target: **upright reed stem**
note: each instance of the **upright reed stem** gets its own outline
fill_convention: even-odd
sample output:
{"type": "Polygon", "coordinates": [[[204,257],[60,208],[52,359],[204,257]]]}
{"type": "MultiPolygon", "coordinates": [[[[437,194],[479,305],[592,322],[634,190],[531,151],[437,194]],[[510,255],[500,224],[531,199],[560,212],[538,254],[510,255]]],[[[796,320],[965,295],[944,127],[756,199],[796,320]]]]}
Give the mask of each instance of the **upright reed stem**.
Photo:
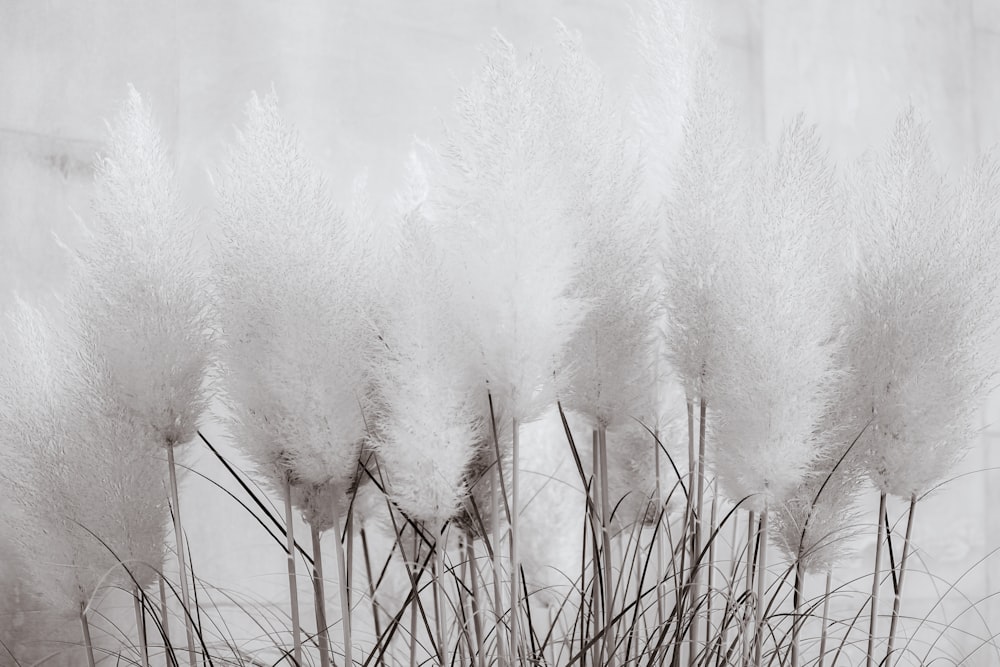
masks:
{"type": "Polygon", "coordinates": [[[185,622],[188,655],[191,667],[196,667],[194,635],[191,621],[193,614],[189,601],[185,552],[179,502],[179,497],[173,444],[167,444],[167,450],[171,499],[173,507],[173,520],[179,572],[179,584],[184,611],[183,615],[185,622]]]}
{"type": "MultiPolygon", "coordinates": [[[[713,636],[712,615],[713,609],[713,595],[715,571],[716,540],[713,539],[709,546],[707,569],[706,606],[706,642],[709,642],[713,636]]],[[[715,531],[715,525],[717,520],[718,504],[718,496],[717,491],[712,496],[708,533],[710,534],[715,531]]]]}
{"type": "Polygon", "coordinates": [[[791,647],[791,667],[798,667],[799,663],[799,636],[801,624],[800,613],[802,598],[804,579],[803,563],[800,556],[796,561],[795,568],[795,575],[793,597],[793,605],[791,647]]]}
{"type": "MultiPolygon", "coordinates": [[[[381,638],[382,634],[379,607],[376,597],[376,582],[372,574],[370,554],[364,523],[362,523],[360,530],[360,536],[367,580],[369,585],[369,595],[371,603],[374,630],[376,638],[381,638]]],[[[379,664],[384,666],[385,662],[384,653],[379,656],[379,664]]]]}
{"type": "Polygon", "coordinates": [[[296,570],[296,556],[290,482],[286,474],[284,481],[284,501],[286,532],[287,564],[290,603],[291,619],[293,638],[293,651],[294,663],[298,666],[302,666],[301,634],[299,612],[296,570]]]}
{"type": "MultiPolygon", "coordinates": [[[[656,599],[657,611],[656,615],[657,627],[663,627],[665,615],[664,607],[665,603],[663,592],[663,584],[658,580],[663,576],[664,570],[663,542],[661,532],[658,527],[654,534],[654,540],[651,546],[655,550],[657,567],[657,584],[656,599]]],[[[661,459],[659,432],[657,428],[654,432],[654,452],[656,505],[657,521],[661,520],[663,509],[663,483],[661,477],[661,459]]]]}
{"type": "Polygon", "coordinates": [[[883,490],[880,495],[875,559],[871,599],[871,608],[869,632],[866,661],[866,667],[872,667],[874,663],[874,655],[877,627],[882,551],[881,546],[885,536],[886,494],[883,490]]]}
{"type": "Polygon", "coordinates": [[[606,662],[607,667],[614,667],[616,662],[614,652],[615,633],[612,628],[614,617],[613,592],[613,560],[611,548],[610,528],[611,514],[608,479],[608,466],[606,428],[602,423],[597,429],[600,472],[601,516],[601,525],[604,571],[604,602],[605,644],[608,648],[606,662]]]}
{"type": "Polygon", "coordinates": [[[443,548],[444,537],[439,530],[436,535],[432,565],[432,592],[434,605],[435,623],[435,629],[437,637],[437,645],[438,659],[441,664],[445,664],[445,643],[444,620],[445,610],[443,588],[444,567],[443,548]]]}
{"type": "Polygon", "coordinates": [[[755,667],[761,667],[762,663],[764,632],[764,600],[766,587],[768,532],[768,508],[766,507],[760,512],[759,529],[759,546],[757,577],[756,620],[755,649],[755,667]]]}
{"type": "Polygon", "coordinates": [[[81,602],[79,615],[81,623],[84,642],[87,654],[88,664],[89,667],[95,667],[95,659],[93,646],[86,611],[86,604],[81,602]]]}
{"type": "MultiPolygon", "coordinates": [[[[754,575],[754,568],[756,560],[756,546],[757,540],[756,527],[756,513],[749,510],[748,515],[746,561],[745,599],[749,605],[752,598],[754,575]]],[[[746,626],[742,636],[742,648],[743,664],[749,663],[750,652],[749,609],[745,615],[746,626]]]]}
{"type": "Polygon", "coordinates": [[[828,570],[826,575],[825,588],[825,594],[823,604],[821,635],[817,667],[823,667],[825,659],[828,631],[829,605],[832,581],[832,570],[828,570]]]}
{"type": "MultiPolygon", "coordinates": [[[[166,588],[165,581],[162,571],[158,577],[158,583],[160,603],[160,626],[162,637],[164,641],[164,649],[166,655],[166,646],[169,642],[169,613],[166,595],[166,588]]],[[[169,658],[166,664],[170,664],[169,658]]]]}
{"type": "Polygon", "coordinates": [[[902,555],[901,556],[893,606],[886,658],[884,662],[885,667],[891,667],[896,634],[899,620],[902,591],[907,559],[909,554],[916,501],[916,495],[911,495],[908,511],[908,516],[902,555]]]}
{"type": "Polygon", "coordinates": [[[698,601],[701,595],[701,570],[700,555],[703,547],[702,542],[702,518],[704,505],[705,479],[706,417],[706,402],[703,397],[700,401],[699,420],[699,442],[696,469],[697,475],[695,500],[692,512],[693,528],[691,607],[693,615],[690,627],[690,661],[693,666],[698,651],[700,626],[697,616],[698,601]]]}
{"type": "MultiPolygon", "coordinates": [[[[603,575],[601,569],[600,548],[597,543],[597,536],[600,520],[595,514],[602,508],[600,485],[598,478],[600,469],[600,449],[598,432],[595,428],[592,432],[592,480],[591,489],[593,496],[592,528],[594,537],[592,567],[593,573],[591,585],[592,611],[590,621],[593,625],[593,633],[595,637],[599,634],[603,615],[603,608],[602,600],[604,593],[602,586],[603,575]]],[[[607,639],[603,642],[595,642],[592,651],[592,659],[595,666],[602,662],[607,639]]]]}
{"type": "Polygon", "coordinates": [[[510,525],[510,564],[511,568],[510,579],[511,600],[510,617],[510,659],[512,665],[517,665],[519,661],[519,625],[520,577],[518,545],[519,484],[519,426],[517,418],[512,418],[512,459],[510,525]]]}
{"type": "Polygon", "coordinates": [[[493,542],[492,549],[493,601],[495,625],[495,635],[500,666],[511,664],[507,660],[507,650],[508,642],[504,642],[503,631],[503,607],[501,577],[502,565],[500,550],[501,537],[500,518],[499,476],[503,474],[501,473],[499,457],[490,477],[490,487],[492,514],[492,522],[493,542]]]}
{"type": "Polygon", "coordinates": [[[317,630],[317,641],[319,649],[321,667],[330,667],[330,650],[327,626],[325,589],[322,562],[322,552],[319,531],[315,525],[310,525],[313,556],[313,577],[314,601],[317,630]]]}
{"type": "Polygon", "coordinates": [[[335,511],[333,515],[333,525],[335,540],[335,553],[338,570],[338,587],[340,592],[343,641],[345,664],[349,667],[353,666],[352,653],[351,609],[347,570],[347,563],[343,541],[345,536],[342,532],[339,514],[335,511]]]}
{"type": "Polygon", "coordinates": [[[140,660],[142,667],[149,667],[149,654],[146,633],[145,615],[142,605],[142,591],[137,585],[133,589],[133,596],[134,610],[136,621],[137,634],[139,639],[139,646],[140,660]]]}
{"type": "Polygon", "coordinates": [[[475,633],[477,657],[476,661],[477,667],[485,667],[484,636],[481,613],[480,588],[478,566],[476,561],[475,548],[471,532],[466,535],[465,547],[467,560],[469,567],[469,583],[472,594],[471,598],[472,616],[475,633]]]}

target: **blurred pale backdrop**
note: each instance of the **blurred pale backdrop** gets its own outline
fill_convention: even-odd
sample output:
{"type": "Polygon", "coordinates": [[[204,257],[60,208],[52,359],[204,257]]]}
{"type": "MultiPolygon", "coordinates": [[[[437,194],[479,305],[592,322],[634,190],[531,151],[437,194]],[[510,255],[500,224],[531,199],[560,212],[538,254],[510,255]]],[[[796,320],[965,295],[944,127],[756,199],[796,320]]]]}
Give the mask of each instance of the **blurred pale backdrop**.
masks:
{"type": "MultiPolygon", "coordinates": [[[[73,216],[87,217],[91,161],[129,81],[148,98],[174,150],[182,181],[194,207],[210,207],[210,175],[251,90],[277,89],[284,110],[341,191],[365,169],[375,200],[392,191],[413,136],[437,138],[458,86],[471,78],[480,64],[477,49],[496,27],[520,49],[550,49],[554,17],[582,32],[586,49],[625,94],[635,57],[629,39],[629,7],[615,0],[129,0],[2,0],[0,8],[0,305],[16,293],[38,299],[63,282],[65,261],[53,238],[71,239],[79,232],[73,216]]],[[[711,16],[738,103],[755,140],[772,139],[784,121],[801,111],[818,124],[833,156],[842,164],[883,142],[898,111],[911,100],[930,125],[934,144],[945,163],[955,170],[1000,140],[1000,0],[712,0],[704,3],[704,14],[711,16]]],[[[190,476],[183,502],[200,576],[217,584],[281,600],[283,560],[275,545],[265,544],[238,508],[203,481],[190,476]]],[[[926,567],[951,582],[1000,543],[1000,474],[981,471],[951,485],[923,509],[915,538],[926,567]]],[[[966,471],[1000,465],[995,421],[1000,403],[985,409],[982,441],[965,462],[966,471]]],[[[1000,590],[1000,562],[991,558],[971,571],[959,586],[974,601],[1000,590]]],[[[909,595],[937,599],[931,579],[917,575],[909,595]]],[[[209,460],[195,453],[191,460],[208,474],[216,474],[209,460]]],[[[1000,628],[1000,603],[981,606],[1000,628]]],[[[207,430],[223,441],[216,425],[207,430]]]]}

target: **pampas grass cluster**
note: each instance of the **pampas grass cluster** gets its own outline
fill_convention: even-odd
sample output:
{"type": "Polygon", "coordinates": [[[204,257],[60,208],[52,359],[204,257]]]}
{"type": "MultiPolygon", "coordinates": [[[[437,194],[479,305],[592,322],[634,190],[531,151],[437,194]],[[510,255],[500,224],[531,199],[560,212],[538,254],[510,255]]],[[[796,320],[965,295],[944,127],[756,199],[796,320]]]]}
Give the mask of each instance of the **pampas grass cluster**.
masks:
{"type": "Polygon", "coordinates": [[[521,55],[497,33],[485,51],[481,75],[461,90],[442,143],[416,142],[400,192],[388,205],[370,204],[361,179],[342,203],[272,94],[253,97],[216,181],[216,233],[204,258],[197,249],[197,218],[187,211],[149,108],[131,90],[96,169],[93,225],[74,258],[77,281],[57,308],[47,312],[19,302],[0,330],[0,472],[9,527],[34,591],[54,611],[78,621],[91,666],[101,651],[90,630],[109,588],[124,588],[136,602],[136,663],[149,664],[146,624],[156,627],[168,665],[185,649],[191,664],[262,664],[230,641],[212,645],[206,586],[186,563],[174,450],[199,436],[243,489],[231,494],[287,555],[288,615],[277,629],[246,608],[276,651],[269,664],[649,665],[827,664],[851,653],[870,664],[898,664],[914,653],[902,609],[916,504],[942,483],[974,439],[974,417],[997,372],[1000,184],[996,160],[984,157],[957,180],[938,173],[926,131],[911,108],[901,115],[885,150],[840,173],[830,163],[817,131],[800,118],[788,123],[772,146],[749,147],[705,30],[690,4],[649,2],[637,10],[635,34],[641,68],[623,105],[570,30],[557,24],[555,58],[521,55]],[[870,487],[880,494],[871,594],[858,594],[854,620],[833,618],[834,579],[864,527],[858,501],[870,487]],[[210,406],[252,469],[244,474],[197,429],[210,406]],[[901,552],[887,531],[886,496],[910,502],[901,552]],[[894,600],[887,634],[880,632],[883,542],[888,542],[894,600]],[[310,564],[315,626],[301,619],[297,568],[310,564]],[[180,598],[188,643],[172,644],[166,588],[180,598]],[[333,532],[335,575],[326,577],[321,536],[333,532]],[[165,570],[172,516],[178,585],[165,570]],[[336,580],[341,617],[327,615],[327,586],[336,580]],[[310,528],[311,554],[295,535],[296,511],[310,528]],[[807,583],[815,574],[826,579],[825,594],[810,600],[807,583]],[[161,584],[160,609],[149,602],[153,583],[161,584]],[[277,495],[285,510],[272,512],[266,494],[277,495]]]}

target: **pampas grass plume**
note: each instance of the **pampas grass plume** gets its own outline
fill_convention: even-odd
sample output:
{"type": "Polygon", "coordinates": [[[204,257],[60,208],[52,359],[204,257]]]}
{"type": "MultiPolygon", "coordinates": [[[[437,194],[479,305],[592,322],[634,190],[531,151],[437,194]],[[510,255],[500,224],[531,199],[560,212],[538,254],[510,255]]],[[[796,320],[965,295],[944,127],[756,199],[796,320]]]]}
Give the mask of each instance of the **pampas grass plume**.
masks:
{"type": "Polygon", "coordinates": [[[488,404],[482,377],[477,371],[477,350],[454,306],[451,286],[439,264],[439,252],[423,230],[410,227],[408,243],[398,269],[395,295],[388,310],[393,314],[382,333],[386,351],[378,357],[373,370],[380,405],[384,406],[378,419],[378,433],[374,445],[387,480],[390,497],[408,516],[439,527],[460,509],[467,493],[466,478],[477,444],[487,437],[488,404]]]}
{"type": "Polygon", "coordinates": [[[816,429],[833,399],[837,374],[834,355],[838,347],[830,305],[832,298],[833,243],[837,212],[833,176],[814,131],[799,119],[784,130],[775,153],[760,157],[748,177],[740,223],[729,231],[726,249],[715,258],[718,268],[713,287],[718,306],[714,356],[705,385],[709,408],[714,410],[715,467],[723,490],[734,502],[749,496],[748,507],[758,510],[781,501],[799,484],[810,463],[828,445],[824,434],[816,429]]]}
{"type": "Polygon", "coordinates": [[[219,218],[221,237],[215,244],[215,271],[220,317],[224,332],[224,379],[226,402],[233,416],[235,440],[272,484],[280,486],[288,473],[299,483],[321,487],[329,484],[339,490],[338,505],[343,511],[344,494],[353,481],[366,428],[363,412],[367,393],[365,364],[374,335],[364,315],[357,257],[350,251],[356,248],[345,224],[346,216],[335,208],[323,177],[307,159],[297,137],[280,116],[274,93],[262,99],[253,95],[246,108],[247,121],[229,158],[226,180],[219,190],[219,218]]]}
{"type": "Polygon", "coordinates": [[[853,182],[852,216],[857,242],[857,263],[847,311],[847,352],[854,379],[854,419],[860,424],[871,420],[860,449],[873,482],[881,490],[907,499],[925,492],[941,479],[973,442],[975,417],[998,366],[994,345],[998,322],[996,255],[998,248],[998,183],[996,163],[984,158],[964,179],[959,189],[935,172],[927,132],[911,107],[899,117],[886,152],[862,165],[853,182]]]}
{"type": "Polygon", "coordinates": [[[76,310],[82,336],[105,365],[122,402],[168,447],[192,440],[207,402],[206,376],[213,362],[214,336],[207,308],[207,276],[195,251],[196,220],[183,206],[173,170],[147,104],[133,88],[114,123],[109,126],[108,150],[98,161],[93,206],[95,225],[80,258],[81,274],[69,301],[76,310]]]}
{"type": "Polygon", "coordinates": [[[149,426],[139,421],[131,409],[121,404],[109,372],[71,333],[59,333],[54,315],[21,303],[9,317],[3,340],[4,362],[0,375],[3,411],[2,477],[16,510],[8,516],[38,590],[47,601],[67,613],[78,613],[102,588],[116,584],[127,589],[147,586],[163,567],[167,514],[162,452],[149,426]]]}

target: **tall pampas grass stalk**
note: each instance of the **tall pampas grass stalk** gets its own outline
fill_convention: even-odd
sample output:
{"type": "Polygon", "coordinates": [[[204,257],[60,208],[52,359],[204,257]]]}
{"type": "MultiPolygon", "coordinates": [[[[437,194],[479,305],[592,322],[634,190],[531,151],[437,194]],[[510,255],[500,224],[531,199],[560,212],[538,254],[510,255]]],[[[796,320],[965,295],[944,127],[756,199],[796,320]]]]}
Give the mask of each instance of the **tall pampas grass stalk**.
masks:
{"type": "MultiPolygon", "coordinates": [[[[563,57],[558,80],[561,111],[574,120],[564,131],[562,157],[570,167],[566,177],[579,194],[574,199],[579,209],[573,213],[583,250],[572,294],[591,306],[567,347],[566,356],[573,360],[565,394],[565,406],[587,416],[593,423],[597,453],[595,472],[604,556],[604,613],[606,632],[613,636],[614,601],[610,527],[611,505],[608,490],[607,428],[629,419],[647,397],[652,381],[649,358],[653,339],[653,291],[646,287],[654,272],[652,267],[654,231],[653,218],[640,199],[640,163],[637,147],[630,144],[622,118],[611,104],[604,80],[582,53],[579,38],[562,27],[559,34],[563,57]]],[[[608,664],[615,664],[613,649],[606,657],[608,664]]]]}
{"type": "Polygon", "coordinates": [[[558,102],[558,78],[535,61],[519,61],[512,46],[497,34],[486,55],[487,63],[480,78],[460,93],[457,123],[449,129],[443,168],[432,186],[434,207],[448,223],[453,242],[448,249],[456,258],[457,309],[466,315],[473,339],[478,343],[478,370],[487,382],[490,395],[512,426],[511,527],[510,533],[511,661],[518,660],[520,597],[517,525],[520,425],[536,419],[552,401],[565,341],[570,339],[586,311],[582,302],[569,293],[579,262],[574,227],[569,220],[575,193],[564,159],[562,133],[572,119],[558,102]]]}
{"type": "MultiPolygon", "coordinates": [[[[883,533],[885,499],[888,494],[911,500],[930,490],[966,452],[974,434],[975,415],[998,365],[993,343],[1000,323],[995,256],[1000,240],[997,228],[998,179],[996,163],[989,157],[982,160],[956,186],[936,172],[926,130],[911,107],[900,115],[886,151],[860,164],[851,184],[856,260],[846,308],[847,350],[854,383],[852,408],[855,421],[871,420],[860,457],[880,494],[879,533],[883,533]]],[[[874,659],[880,550],[877,550],[868,664],[874,659]]],[[[899,614],[895,600],[889,642],[891,654],[899,614]]]]}
{"type": "MultiPolygon", "coordinates": [[[[357,206],[343,212],[336,209],[323,176],[306,158],[301,143],[279,114],[276,94],[260,99],[254,94],[246,108],[247,122],[228,161],[225,182],[220,186],[218,212],[221,236],[214,247],[215,277],[224,341],[223,355],[225,399],[237,444],[246,452],[267,481],[279,490],[288,474],[294,481],[291,491],[313,532],[313,550],[320,555],[319,534],[332,527],[336,529],[338,569],[344,569],[339,522],[347,508],[347,493],[354,483],[363,441],[368,437],[365,415],[370,397],[367,365],[377,340],[368,309],[372,296],[367,283],[361,239],[365,212],[357,206]]],[[[339,581],[343,606],[344,654],[350,663],[351,645],[347,583],[339,581]]],[[[329,660],[325,645],[325,601],[318,581],[315,588],[322,659],[329,660]]],[[[323,564],[315,563],[314,581],[323,564]]]]}
{"type": "MultiPolygon", "coordinates": [[[[77,311],[81,337],[108,371],[111,391],[116,392],[123,406],[150,429],[151,437],[167,451],[181,593],[184,609],[190,609],[181,515],[176,481],[175,448],[192,440],[207,402],[206,377],[212,363],[214,337],[205,299],[207,276],[200,266],[195,248],[197,220],[183,206],[173,169],[149,109],[132,87],[118,117],[109,126],[107,150],[97,161],[92,228],[78,259],[81,275],[70,295],[69,307],[77,311]]],[[[190,664],[195,662],[193,629],[188,618],[186,627],[190,664]]]]}

